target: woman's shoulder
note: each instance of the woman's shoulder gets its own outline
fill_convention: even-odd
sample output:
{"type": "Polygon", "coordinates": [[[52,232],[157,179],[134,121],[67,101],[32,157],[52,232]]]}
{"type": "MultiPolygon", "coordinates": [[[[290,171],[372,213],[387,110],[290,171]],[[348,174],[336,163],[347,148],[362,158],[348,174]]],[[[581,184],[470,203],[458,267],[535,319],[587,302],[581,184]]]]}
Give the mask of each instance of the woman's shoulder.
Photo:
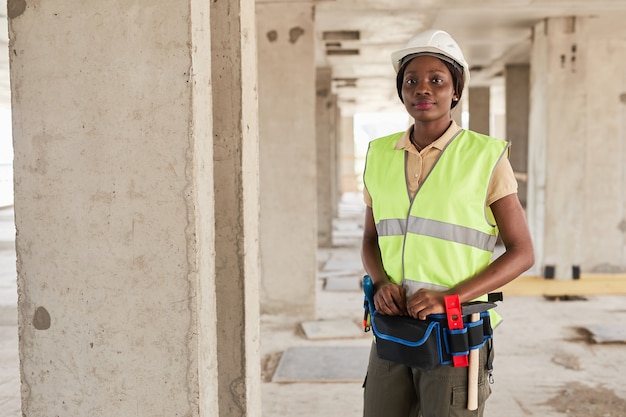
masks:
{"type": "Polygon", "coordinates": [[[392,134],[374,139],[370,141],[369,148],[375,148],[391,146],[393,148],[405,132],[398,132],[392,134]]]}
{"type": "Polygon", "coordinates": [[[458,137],[469,138],[472,140],[479,141],[486,143],[492,143],[500,145],[506,144],[508,141],[501,139],[497,138],[484,134],[476,132],[472,130],[462,129],[459,133],[458,137]]]}

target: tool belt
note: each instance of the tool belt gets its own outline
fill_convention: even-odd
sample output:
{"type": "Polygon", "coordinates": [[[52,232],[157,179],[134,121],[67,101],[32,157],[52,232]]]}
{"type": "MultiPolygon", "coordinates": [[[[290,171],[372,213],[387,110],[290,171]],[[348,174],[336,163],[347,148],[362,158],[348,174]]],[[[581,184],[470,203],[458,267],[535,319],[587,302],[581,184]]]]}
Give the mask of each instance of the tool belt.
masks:
{"type": "MultiPolygon", "coordinates": [[[[492,339],[493,331],[488,311],[479,312],[479,319],[471,322],[471,314],[462,314],[462,328],[450,328],[448,314],[431,314],[424,320],[418,320],[411,317],[401,316],[390,316],[379,314],[375,310],[373,300],[373,286],[365,281],[370,277],[366,276],[362,285],[366,293],[364,304],[365,314],[364,321],[365,331],[371,329],[375,337],[377,353],[380,358],[398,363],[425,371],[431,370],[440,365],[468,366],[458,359],[467,358],[470,350],[479,349],[492,339]]],[[[486,310],[495,306],[495,303],[472,303],[472,309],[476,312],[481,309],[486,310]]],[[[487,367],[491,369],[490,362],[487,367]]]]}
{"type": "Polygon", "coordinates": [[[477,349],[481,347],[491,338],[493,333],[488,312],[480,313],[480,321],[469,323],[469,316],[464,316],[465,328],[461,330],[450,330],[447,326],[447,319],[445,315],[429,315],[426,320],[419,320],[409,317],[380,315],[375,312],[370,316],[371,328],[376,339],[376,347],[379,358],[400,363],[407,366],[424,370],[431,370],[437,366],[452,364],[454,356],[467,356],[470,349],[477,349]]]}

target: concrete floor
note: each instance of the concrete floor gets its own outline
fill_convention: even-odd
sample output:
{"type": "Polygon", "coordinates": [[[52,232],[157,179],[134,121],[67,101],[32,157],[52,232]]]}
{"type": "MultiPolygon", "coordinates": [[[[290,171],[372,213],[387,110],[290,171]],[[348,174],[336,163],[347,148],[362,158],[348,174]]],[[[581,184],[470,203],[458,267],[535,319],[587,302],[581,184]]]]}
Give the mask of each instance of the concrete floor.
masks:
{"type": "MultiPolygon", "coordinates": [[[[593,343],[583,328],[592,326],[613,324],[623,331],[626,320],[626,294],[582,295],[584,299],[569,301],[551,301],[538,294],[519,296],[505,294],[505,299],[497,308],[505,320],[496,332],[495,346],[496,354],[493,391],[487,405],[486,417],[516,417],[539,416],[543,417],[582,416],[626,417],[626,345],[622,343],[593,343]]],[[[295,414],[301,417],[326,417],[330,416],[357,417],[362,415],[362,390],[360,381],[277,383],[270,381],[284,349],[296,346],[369,346],[371,339],[369,334],[320,340],[309,340],[302,331],[300,322],[264,316],[261,323],[262,334],[261,341],[263,376],[263,417],[282,417],[295,414]]],[[[319,249],[318,320],[343,319],[357,323],[362,319],[362,295],[357,285],[363,273],[359,256],[359,245],[362,210],[359,196],[352,196],[342,201],[339,218],[335,221],[334,247],[319,249]],[[326,279],[345,280],[340,288],[324,289],[326,279]]],[[[18,345],[16,311],[17,294],[16,285],[13,216],[12,209],[0,209],[0,417],[20,417],[18,345]]]]}

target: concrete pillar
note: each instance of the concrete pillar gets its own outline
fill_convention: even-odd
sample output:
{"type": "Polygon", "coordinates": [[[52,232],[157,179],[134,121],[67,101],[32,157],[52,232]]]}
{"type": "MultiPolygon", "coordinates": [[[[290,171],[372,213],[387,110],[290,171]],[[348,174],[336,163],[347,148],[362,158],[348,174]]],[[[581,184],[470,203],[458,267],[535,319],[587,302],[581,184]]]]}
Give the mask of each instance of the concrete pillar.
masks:
{"type": "Polygon", "coordinates": [[[10,58],[14,147],[16,239],[19,303],[20,362],[23,416],[217,416],[217,365],[215,288],[211,96],[210,2],[194,0],[184,3],[159,0],[142,3],[79,2],[62,0],[50,2],[9,1],[10,58]]]}
{"type": "Polygon", "coordinates": [[[330,67],[317,68],[316,79],[316,116],[315,120],[317,167],[317,191],[318,243],[319,247],[328,247],[332,245],[333,203],[333,187],[334,179],[332,175],[336,157],[334,144],[335,140],[334,121],[336,104],[333,98],[331,80],[332,82],[332,71],[330,67]]]}
{"type": "Polygon", "coordinates": [[[313,5],[309,2],[260,2],[256,3],[258,44],[260,153],[261,226],[262,312],[312,318],[315,314],[317,262],[317,190],[315,110],[315,63],[313,5]]]}
{"type": "Polygon", "coordinates": [[[350,117],[345,116],[341,118],[340,125],[341,129],[340,144],[341,149],[340,153],[341,157],[340,169],[341,173],[341,194],[348,193],[355,193],[359,192],[358,187],[358,179],[355,168],[355,162],[354,123],[354,119],[351,115],[350,117]]]}
{"type": "Polygon", "coordinates": [[[489,105],[490,111],[490,136],[502,139],[506,139],[506,100],[505,87],[504,82],[500,84],[494,84],[490,86],[490,101],[489,105]]]}
{"type": "Polygon", "coordinates": [[[469,129],[482,134],[489,135],[490,133],[490,91],[489,87],[470,87],[468,97],[469,125],[469,129]]]}
{"type": "Polygon", "coordinates": [[[506,115],[506,139],[511,142],[510,157],[511,164],[518,180],[518,195],[521,202],[525,208],[527,200],[528,145],[529,114],[530,102],[530,66],[527,64],[510,64],[505,67],[506,115]]]}
{"type": "Polygon", "coordinates": [[[539,268],[554,267],[556,278],[573,278],[573,267],[579,266],[583,272],[617,272],[626,270],[626,166],[624,162],[626,154],[626,132],[624,95],[626,91],[626,80],[623,69],[626,59],[626,31],[623,27],[623,15],[599,18],[553,18],[537,24],[534,29],[531,56],[531,104],[529,142],[529,176],[528,211],[531,229],[535,243],[537,264],[539,268]]]}
{"type": "Polygon", "coordinates": [[[333,157],[331,169],[332,180],[331,183],[331,195],[332,199],[331,204],[333,219],[338,217],[339,211],[339,203],[341,199],[340,185],[341,177],[341,112],[339,106],[339,101],[337,93],[332,95],[333,109],[331,120],[331,125],[333,157]]]}
{"type": "Polygon", "coordinates": [[[260,272],[259,249],[259,153],[256,42],[255,0],[236,0],[227,2],[211,1],[211,25],[213,104],[213,137],[215,197],[215,241],[217,328],[217,341],[219,388],[219,413],[225,417],[261,416],[260,366],[259,285],[260,272]]]}

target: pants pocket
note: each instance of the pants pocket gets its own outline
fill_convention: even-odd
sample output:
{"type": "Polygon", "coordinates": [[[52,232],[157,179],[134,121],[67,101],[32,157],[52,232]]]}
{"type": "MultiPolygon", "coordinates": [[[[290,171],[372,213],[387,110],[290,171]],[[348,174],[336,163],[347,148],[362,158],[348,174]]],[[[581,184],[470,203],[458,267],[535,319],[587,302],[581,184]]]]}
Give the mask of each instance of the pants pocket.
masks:
{"type": "MultiPolygon", "coordinates": [[[[475,415],[481,415],[467,409],[467,387],[464,383],[463,385],[452,387],[452,407],[450,411],[450,417],[461,417],[475,415]]],[[[486,378],[478,382],[478,409],[481,410],[484,406],[485,403],[491,394],[491,387],[486,378]]]]}

